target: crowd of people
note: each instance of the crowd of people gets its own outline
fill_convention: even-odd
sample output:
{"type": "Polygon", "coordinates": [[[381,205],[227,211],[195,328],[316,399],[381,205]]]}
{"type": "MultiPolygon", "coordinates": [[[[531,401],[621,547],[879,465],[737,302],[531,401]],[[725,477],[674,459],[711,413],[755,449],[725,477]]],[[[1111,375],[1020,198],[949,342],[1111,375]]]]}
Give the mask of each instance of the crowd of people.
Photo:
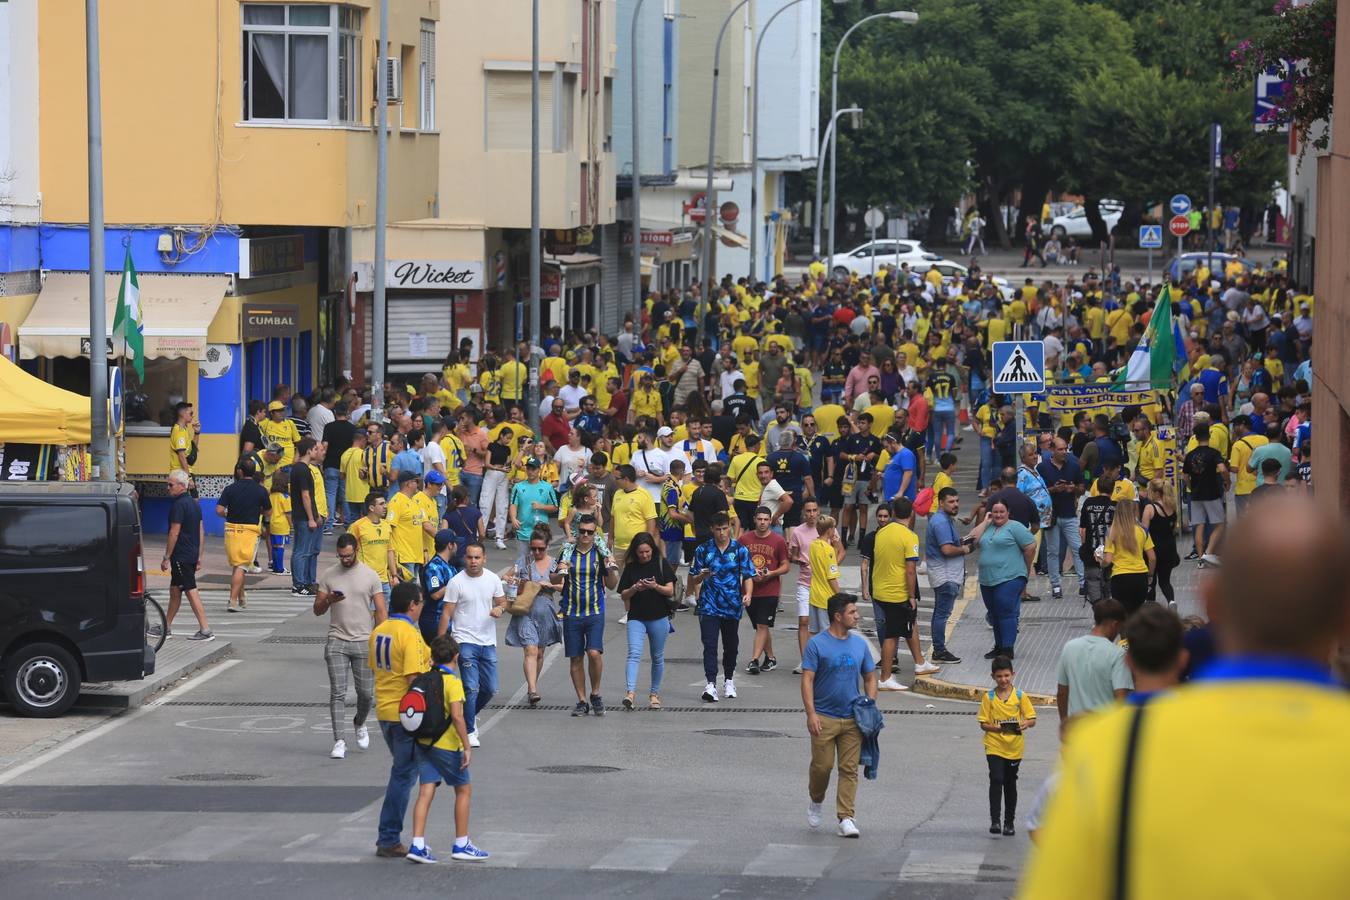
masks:
{"type": "MultiPolygon", "coordinates": [[[[219,501],[234,579],[229,609],[246,609],[243,574],[265,563],[331,619],[326,655],[332,689],[334,758],[346,755],[344,698],[350,677],[357,687],[356,742],[367,748],[371,708],[395,760],[380,828],[379,854],[428,860],[422,834],[401,845],[402,817],[414,779],[456,786],[457,858],[480,858],[467,836],[467,767],[480,715],[498,689],[497,620],[506,617],[505,644],[521,648],[528,706],[539,706],[542,652],[560,642],[570,665],[575,717],[606,715],[602,686],[607,603],[622,602],[627,653],[621,709],[636,709],[643,658],[649,659],[647,706],[660,709],[665,646],[677,616],[692,609],[703,647],[704,703],[736,698],[739,675],[760,676],[780,666],[772,632],[781,602],[797,608],[797,667],[813,745],[808,820],[816,827],[832,764],[839,766],[838,833],[856,838],[853,804],[859,756],[873,752],[854,717],[856,701],[906,689],[896,657],[902,640],[920,677],[961,662],[947,644],[949,621],[966,582],[969,555],[992,634],[992,688],[979,710],[990,774],[991,832],[1013,834],[1018,759],[1036,713],[1013,680],[1022,603],[1040,601],[1027,587],[1040,572],[1056,602],[1071,578],[1098,622],[1085,650],[1071,643],[1061,664],[1061,714],[1077,714],[1091,698],[1110,703],[1131,688],[1116,637],[1138,620],[1143,648],[1156,630],[1180,629],[1171,574],[1180,566],[1227,567],[1230,524],[1312,485],[1309,345],[1314,298],[1288,287],[1282,267],[1193,271],[1171,289],[1179,353],[1174,390],[1154,391],[1146,402],[1085,412],[1060,410],[1046,397],[1027,397],[1022,423],[1010,398],[990,393],[992,344],[1011,339],[1043,341],[1049,384],[1109,384],[1144,335],[1159,288],[1122,279],[1119,270],[1005,288],[973,264],[965,279],[899,269],[833,281],[817,262],[798,280],[755,284],[726,278],[712,290],[652,291],[616,337],[555,330],[540,342],[474,358],[466,344],[414,384],[385,383],[383,408],[345,381],[303,397],[280,385],[270,403],[251,403],[234,484],[219,501]],[[434,664],[446,673],[454,726],[434,745],[451,757],[425,753],[398,723],[398,701],[409,682],[434,664]],[[954,481],[966,441],[979,445],[975,492],[963,497],[954,481]],[[871,604],[880,659],[854,645],[859,602],[871,604]],[[928,647],[917,628],[922,573],[934,600],[928,647]],[[316,564],[323,535],[337,533],[338,563],[320,574],[316,564]],[[526,425],[530,366],[539,379],[538,432],[526,425]],[[858,592],[843,588],[851,552],[858,554],[858,592]],[[485,561],[489,544],[511,561],[495,573],[485,561]],[[741,651],[741,618],[752,622],[749,659],[741,651]],[[1084,686],[1105,665],[1106,685],[1084,686]],[[446,774],[462,763],[463,782],[446,774]]],[[[190,474],[190,411],[170,450],[179,481],[190,474]]]]}

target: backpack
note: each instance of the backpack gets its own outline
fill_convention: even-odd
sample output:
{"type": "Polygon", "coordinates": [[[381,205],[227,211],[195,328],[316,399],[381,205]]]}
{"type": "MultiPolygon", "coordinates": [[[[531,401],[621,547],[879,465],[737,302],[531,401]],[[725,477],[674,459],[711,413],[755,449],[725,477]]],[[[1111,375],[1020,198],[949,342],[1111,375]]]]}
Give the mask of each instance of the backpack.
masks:
{"type": "Polygon", "coordinates": [[[921,516],[928,516],[931,514],[935,497],[934,490],[930,487],[925,487],[917,493],[913,506],[914,512],[921,516]]]}
{"type": "Polygon", "coordinates": [[[416,677],[401,700],[399,717],[404,729],[415,739],[432,743],[439,739],[450,726],[451,720],[445,713],[442,672],[434,668],[416,677]]]}

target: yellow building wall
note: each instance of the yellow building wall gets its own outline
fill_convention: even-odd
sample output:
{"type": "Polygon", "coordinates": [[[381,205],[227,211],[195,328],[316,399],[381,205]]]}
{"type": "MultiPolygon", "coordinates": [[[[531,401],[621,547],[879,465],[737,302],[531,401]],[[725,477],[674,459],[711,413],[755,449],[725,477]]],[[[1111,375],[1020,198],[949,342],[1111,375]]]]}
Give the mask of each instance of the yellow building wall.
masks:
{"type": "MultiPolygon", "coordinates": [[[[244,224],[339,225],[373,222],[375,134],[368,126],[374,116],[373,88],[379,18],[371,0],[349,0],[349,5],[363,6],[362,99],[366,128],[242,124],[242,56],[240,3],[235,0],[138,0],[105,10],[100,20],[106,217],[111,223],[208,223],[217,221],[244,224]]],[[[39,6],[39,79],[41,176],[45,219],[58,222],[87,222],[84,3],[79,0],[43,0],[39,6]]],[[[433,133],[399,133],[389,143],[390,220],[430,216],[437,174],[438,136],[433,133]]],[[[391,54],[418,43],[420,20],[440,17],[436,0],[403,0],[390,6],[391,54]]],[[[417,90],[411,92],[403,116],[405,124],[418,125],[417,90]]]]}

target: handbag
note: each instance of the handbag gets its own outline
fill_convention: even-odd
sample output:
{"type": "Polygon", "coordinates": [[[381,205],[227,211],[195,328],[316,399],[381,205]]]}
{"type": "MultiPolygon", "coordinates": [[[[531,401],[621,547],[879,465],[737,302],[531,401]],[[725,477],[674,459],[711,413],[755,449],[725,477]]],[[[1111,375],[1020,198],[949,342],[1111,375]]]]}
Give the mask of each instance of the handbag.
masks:
{"type": "Polygon", "coordinates": [[[542,587],[540,582],[529,581],[520,585],[516,595],[506,607],[506,611],[513,616],[527,615],[531,610],[534,602],[542,587]]]}

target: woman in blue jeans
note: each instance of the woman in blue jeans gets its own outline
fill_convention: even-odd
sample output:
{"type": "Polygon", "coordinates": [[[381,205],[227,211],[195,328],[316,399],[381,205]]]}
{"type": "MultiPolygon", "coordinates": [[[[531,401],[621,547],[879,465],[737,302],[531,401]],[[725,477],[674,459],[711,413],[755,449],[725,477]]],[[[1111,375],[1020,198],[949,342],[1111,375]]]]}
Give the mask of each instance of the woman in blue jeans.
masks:
{"type": "Polygon", "coordinates": [[[624,710],[633,711],[638,669],[642,654],[644,634],[651,648],[651,682],[649,704],[652,709],[660,709],[660,689],[664,671],[664,648],[669,635],[674,629],[671,620],[670,603],[675,587],[673,570],[657,551],[654,539],[647,532],[636,535],[629,548],[618,587],[627,612],[627,632],[628,650],[626,670],[626,692],[622,702],[624,710]]]}
{"type": "Polygon", "coordinates": [[[995,501],[985,518],[971,533],[980,547],[979,582],[982,596],[994,630],[995,647],[985,655],[986,660],[1001,656],[1012,658],[1017,634],[1022,592],[1032,571],[1036,550],[1035,536],[1019,522],[1010,520],[1008,509],[1004,503],[995,501]]]}

